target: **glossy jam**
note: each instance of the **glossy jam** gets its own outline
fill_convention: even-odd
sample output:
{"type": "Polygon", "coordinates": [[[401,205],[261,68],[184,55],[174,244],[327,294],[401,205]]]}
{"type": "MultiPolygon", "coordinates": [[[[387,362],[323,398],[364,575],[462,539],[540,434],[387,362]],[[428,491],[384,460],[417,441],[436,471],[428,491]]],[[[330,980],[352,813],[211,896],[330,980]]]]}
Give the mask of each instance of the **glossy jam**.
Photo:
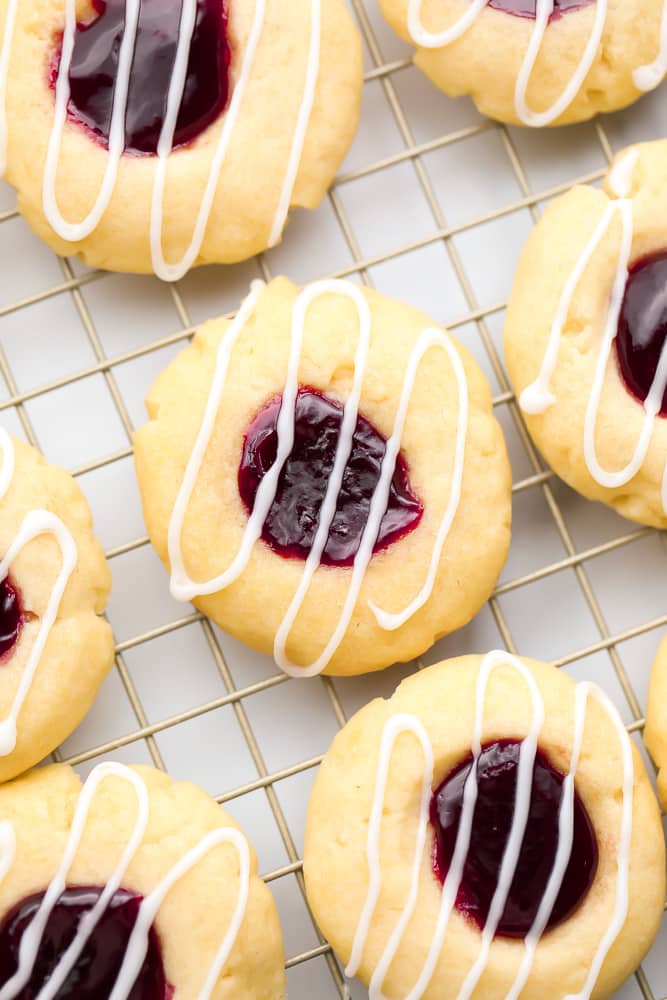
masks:
{"type": "Polygon", "coordinates": [[[19,639],[25,620],[20,596],[18,590],[11,581],[10,577],[6,577],[0,584],[0,663],[9,658],[19,639]]]}
{"type": "MultiPolygon", "coordinates": [[[[512,14],[519,17],[535,19],[537,2],[533,0],[489,0],[489,6],[497,10],[512,14]]],[[[554,21],[569,11],[577,10],[589,5],[595,0],[554,0],[554,9],[550,19],[554,21]]]]}
{"type": "MultiPolygon", "coordinates": [[[[275,500],[265,521],[262,538],[270,547],[283,556],[306,559],[314,541],[320,510],[334,463],[343,411],[341,403],[310,388],[300,388],[297,398],[294,445],[280,476],[275,500]]],[[[347,566],[352,564],[367,521],[372,494],[378,482],[386,440],[361,414],[357,421],[352,450],[344,475],[336,512],[322,560],[324,565],[347,566]]],[[[251,513],[259,484],[275,461],[277,446],[277,422],[281,404],[281,396],[269,401],[253,420],[246,433],[238,477],[239,492],[247,511],[251,513]]],[[[374,552],[384,549],[413,530],[421,519],[423,507],[411,488],[405,459],[399,454],[392,482],[388,506],[382,521],[374,552]]]]}
{"type": "MultiPolygon", "coordinates": [[[[659,360],[667,339],[667,251],[639,260],[631,269],[625,291],[615,343],[619,368],[623,379],[630,393],[642,402],[646,400],[657,371],[659,360]]],[[[660,412],[661,416],[667,417],[667,388],[663,395],[660,412]]]]}
{"type": "MultiPolygon", "coordinates": [[[[65,982],[57,993],[55,1000],[102,1000],[110,995],[125,954],[127,943],[136,919],[142,897],[120,888],[114,896],[65,982]]],[[[94,906],[103,889],[94,887],[66,888],[52,911],[46,925],[31,978],[21,992],[16,994],[17,1000],[33,1000],[49,978],[59,960],[73,939],[81,917],[94,906]]],[[[12,909],[0,926],[0,985],[5,984],[17,970],[20,941],[45,894],[41,893],[24,899],[12,909]]],[[[155,930],[151,928],[146,956],[127,1000],[170,1000],[174,991],[166,983],[159,941],[155,930]]]]}
{"type": "MultiPolygon", "coordinates": [[[[173,70],[179,33],[181,3],[170,0],[141,0],[139,24],[129,89],[126,119],[126,151],[155,154],[166,110],[168,92],[173,70]]],[[[69,115],[90,130],[97,139],[106,145],[108,141],[120,45],[124,29],[125,0],[94,0],[96,15],[92,20],[77,25],[73,55],[69,78],[71,92],[69,115]]],[[[229,70],[230,58],[225,0],[198,0],[196,24],[191,45],[185,90],[177,123],[174,146],[191,142],[222,114],[227,104],[230,90],[229,70]]],[[[59,51],[51,71],[54,86],[60,57],[59,51]]]]}
{"type": "MultiPolygon", "coordinates": [[[[487,920],[514,814],[518,760],[521,743],[504,739],[484,746],[478,762],[478,795],[472,829],[470,847],[456,904],[457,909],[483,928],[487,920]]],[[[552,870],[558,845],[558,817],[564,778],[538,750],[532,785],[529,818],[516,872],[497,935],[523,939],[533,924],[552,870]]],[[[579,796],[575,793],[573,847],[563,883],[547,927],[557,926],[576,910],[588,893],[597,869],[598,849],[592,826],[579,796]]],[[[436,791],[431,801],[430,818],[435,833],[433,857],[435,874],[443,883],[449,869],[458,832],[465,782],[473,764],[471,756],[453,771],[436,791]]]]}

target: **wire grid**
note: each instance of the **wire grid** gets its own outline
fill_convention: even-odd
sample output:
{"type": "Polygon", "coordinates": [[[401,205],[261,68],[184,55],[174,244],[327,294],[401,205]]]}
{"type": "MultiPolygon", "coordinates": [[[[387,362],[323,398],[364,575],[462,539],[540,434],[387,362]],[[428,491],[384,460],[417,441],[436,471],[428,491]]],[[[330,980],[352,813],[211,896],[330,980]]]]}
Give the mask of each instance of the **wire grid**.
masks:
{"type": "MultiPolygon", "coordinates": [[[[577,182],[595,183],[601,179],[612,156],[612,144],[601,120],[584,127],[595,134],[601,165],[574,178],[531,188],[521,133],[479,117],[424,141],[417,141],[399,84],[410,72],[433,106],[451,109],[454,104],[435,94],[411,66],[409,54],[387,59],[379,38],[388,38],[369,0],[349,0],[365,41],[367,61],[366,88],[378,90],[401,141],[398,150],[341,173],[329,194],[329,207],[352,261],[326,274],[373,284],[379,267],[435,245],[442,247],[465,304],[460,316],[447,324],[466,341],[472,330],[479,338],[488,372],[497,387],[493,403],[520,450],[523,475],[512,484],[516,507],[522,497],[540,496],[546,513],[538,534],[558,540],[545,548],[554,557],[521,573],[506,573],[489,601],[481,631],[474,625],[438,645],[417,667],[446,655],[492,645],[468,642],[494,630],[509,651],[520,652],[505,601],[534,595],[538,586],[568,573],[594,624],[594,634],[552,659],[560,667],[590,672],[589,660],[610,675],[624,702],[628,731],[641,735],[643,725],[642,699],[630,677],[619,646],[645,637],[655,646],[667,621],[667,614],[659,612],[621,629],[611,629],[595,566],[618,553],[625,558],[635,545],[659,554],[658,581],[667,564],[666,536],[609,516],[614,529],[594,544],[579,546],[570,514],[573,502],[597,522],[608,515],[569,494],[542,463],[527,434],[502,363],[493,326],[502,316],[506,301],[481,302],[456,238],[526,210],[535,222],[542,204],[577,182]],[[507,157],[519,196],[449,225],[427,163],[429,155],[448,149],[472,149],[471,143],[486,133],[493,133],[507,157]],[[358,181],[374,183],[397,166],[407,166],[431,216],[429,232],[374,254],[363,251],[345,192],[358,181]]],[[[198,612],[171,615],[169,621],[130,635],[116,644],[116,675],[133,713],[128,731],[72,753],[71,741],[53,756],[85,770],[96,757],[128,751],[135,756],[141,743],[154,766],[167,770],[161,736],[195,721],[199,728],[225,709],[232,711],[256,775],[216,796],[231,809],[246,797],[264,796],[281,840],[286,862],[273,867],[262,876],[275,890],[288,879],[295,883],[301,906],[307,909],[298,842],[279,788],[290,779],[313,776],[322,756],[321,752],[279,768],[272,767],[250,707],[258,696],[292,683],[273,666],[253,681],[233,667],[243,653],[198,612]],[[153,721],[128,660],[136,651],[166,637],[174,638],[194,627],[213,662],[222,693],[153,721]]],[[[26,309],[70,296],[95,361],[22,391],[2,337],[0,368],[8,393],[0,402],[3,419],[13,414],[24,437],[41,447],[30,404],[90,378],[103,378],[127,443],[72,470],[87,485],[93,473],[116,475],[130,457],[133,420],[119,376],[131,363],[154,357],[157,371],[164,353],[183,347],[194,330],[183,283],[168,288],[180,329],[109,357],[87,296],[90,285],[111,280],[104,272],[87,270],[75,262],[57,259],[62,279],[15,301],[0,302],[0,335],[26,309]]],[[[364,997],[357,983],[348,985],[328,944],[311,925],[312,944],[289,955],[290,997],[364,997]]],[[[381,690],[388,693],[396,678],[415,668],[414,664],[388,672],[386,677],[342,682],[324,678],[311,682],[325,698],[337,726],[342,726],[353,708],[381,690]]],[[[655,988],[644,966],[618,998],[656,1000],[667,992],[667,976],[655,988]]],[[[107,548],[114,569],[118,561],[149,546],[145,535],[107,548]]],[[[269,254],[256,259],[262,276],[269,281],[274,271],[269,254]]],[[[0,226],[0,256],[13,249],[7,226],[0,226]]],[[[17,220],[16,210],[0,211],[0,224],[17,220]]],[[[566,624],[564,608],[563,619],[551,618],[556,631],[566,624]]],[[[299,234],[287,231],[287,244],[299,234]]],[[[293,725],[301,723],[295,705],[293,725]]],[[[274,739],[280,739],[279,727],[274,724],[274,739]]],[[[257,833],[245,823],[252,840],[257,833]]],[[[198,730],[207,741],[209,729],[198,730]]]]}

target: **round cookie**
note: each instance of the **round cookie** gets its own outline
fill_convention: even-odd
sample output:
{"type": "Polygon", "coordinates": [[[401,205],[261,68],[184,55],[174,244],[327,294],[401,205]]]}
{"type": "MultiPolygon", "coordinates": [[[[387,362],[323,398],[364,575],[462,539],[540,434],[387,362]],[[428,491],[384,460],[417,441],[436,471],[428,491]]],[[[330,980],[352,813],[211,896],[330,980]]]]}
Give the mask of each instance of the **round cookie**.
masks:
{"type": "Polygon", "coordinates": [[[506,316],[505,347],[508,370],[533,440],[555,472],[583,496],[604,502],[629,519],[661,528],[667,527],[667,303],[664,292],[667,275],[667,239],[663,222],[667,214],[667,142],[661,141],[632,147],[617,157],[602,190],[580,186],[551,203],[525,245],[519,264],[506,316]]]}
{"type": "Polygon", "coordinates": [[[308,810],[304,862],[308,899],[320,927],[352,975],[358,974],[373,996],[438,1000],[482,997],[486,1000],[608,999],[639,964],[654,939],[662,917],[665,887],[665,849],[659,810],[643,765],[614,707],[594,684],[579,684],[550,665],[497,652],[446,661],[407,678],[389,700],[376,699],[356,714],[336,737],[318,772],[308,810]]]}
{"type": "Polygon", "coordinates": [[[503,437],[492,412],[489,385],[468,353],[418,311],[348,282],[320,282],[300,290],[282,277],[265,286],[256,284],[233,322],[217,319],[198,329],[194,341],[158,378],[146,399],[150,422],[135,434],[135,458],[148,532],[161,559],[170,568],[172,595],[192,602],[227,631],[262,652],[272,652],[281,668],[295,675],[364,673],[419,655],[439,637],[465,624],[487,600],[506,557],[510,534],[511,500],[510,472],[503,437]]]}
{"type": "Polygon", "coordinates": [[[90,266],[141,273],[154,271],[165,280],[176,280],[195,264],[244,260],[279,242],[290,206],[317,207],[353,139],[358,119],[363,76],[360,36],[342,0],[183,0],[165,9],[162,0],[123,0],[0,0],[0,79],[0,176],[6,158],[6,179],[18,190],[18,207],[37,234],[60,255],[78,254],[90,266]]]}
{"type": "Polygon", "coordinates": [[[383,14],[400,37],[416,46],[415,63],[434,84],[451,96],[470,95],[481,113],[501,121],[537,127],[565,124],[589,119],[599,112],[619,109],[638,99],[642,92],[656,88],[667,73],[667,40],[660,28],[667,16],[665,0],[556,0],[553,5],[543,0],[379,0],[383,14]]]}
{"type": "Polygon", "coordinates": [[[667,808],[667,635],[660,645],[654,664],[649,691],[645,730],[644,735],[646,745],[658,769],[658,792],[664,808],[667,808]]]}
{"type": "Polygon", "coordinates": [[[73,770],[61,764],[41,769],[0,788],[0,855],[3,877],[0,887],[0,984],[4,999],[37,995],[48,979],[50,987],[61,984],[57,995],[92,1000],[106,997],[115,1000],[214,1000],[282,1000],[286,992],[281,929],[272,895],[258,876],[255,853],[238,827],[199,787],[174,781],[152,768],[103,763],[93,770],[84,784],[73,770]]]}
{"type": "Polygon", "coordinates": [[[7,780],[39,762],[75,729],[89,709],[114,659],[114,643],[110,626],[101,616],[105,608],[112,580],[101,546],[93,534],[91,513],[83,495],[71,476],[58,467],[49,465],[35,449],[12,437],[0,427],[0,675],[0,781],[7,780]]]}

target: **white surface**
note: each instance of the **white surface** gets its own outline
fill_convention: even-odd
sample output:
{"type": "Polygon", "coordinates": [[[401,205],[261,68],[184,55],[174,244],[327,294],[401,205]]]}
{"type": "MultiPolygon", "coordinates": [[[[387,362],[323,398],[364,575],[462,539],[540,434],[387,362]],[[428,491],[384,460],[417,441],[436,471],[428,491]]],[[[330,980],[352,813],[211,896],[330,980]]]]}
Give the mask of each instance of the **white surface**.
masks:
{"type": "MultiPolygon", "coordinates": [[[[452,101],[439,94],[416,70],[407,66],[386,77],[366,84],[362,126],[344,167],[344,174],[402,155],[410,144],[432,143],[450,133],[472,129],[472,134],[345,183],[315,213],[297,213],[288,227],[284,244],[265,255],[265,267],[300,282],[343,272],[355,278],[355,258],[368,263],[366,277],[378,289],[419,306],[439,322],[448,323],[479,360],[497,395],[503,392],[482,339],[500,347],[503,313],[518,252],[532,225],[530,208],[516,205],[526,195],[509,151],[517,155],[530,193],[542,205],[552,188],[606,167],[605,152],[594,123],[541,134],[484,124],[468,100],[452,101]],[[459,257],[469,300],[439,232],[452,229],[451,247],[459,257]],[[395,96],[412,136],[403,133],[389,98],[395,96]],[[488,310],[481,327],[468,317],[480,309],[488,310]],[[423,184],[429,185],[436,202],[430,205],[423,184]],[[349,224],[348,239],[336,212],[349,224]]],[[[114,590],[109,609],[130,685],[124,686],[118,669],[111,674],[91,714],[63,747],[63,756],[77,755],[124,736],[131,738],[110,756],[118,760],[151,762],[151,749],[175,777],[193,779],[214,795],[229,797],[227,807],[244,825],[258,851],[262,873],[290,863],[290,839],[300,856],[307,797],[315,771],[298,765],[325,751],[338,726],[332,691],[348,716],[374,695],[387,695],[410,667],[397,667],[380,676],[342,681],[285,681],[244,697],[197,716],[196,708],[228,694],[223,673],[199,621],[168,630],[192,611],[170,599],[166,574],[149,546],[142,544],[112,558],[114,590]],[[289,768],[297,772],[240,796],[233,791],[260,778],[259,754],[269,775],[289,768]],[[151,744],[131,737],[142,724],[164,724],[151,744]],[[137,644],[147,631],[165,627],[167,633],[137,644]],[[127,686],[146,714],[138,718],[127,692],[127,686]],[[185,711],[195,717],[174,725],[166,721],[185,711]],[[279,809],[282,833],[271,805],[279,809]]],[[[141,540],[145,534],[129,449],[128,428],[144,422],[143,398],[155,375],[184,343],[177,335],[184,326],[235,308],[253,278],[264,276],[259,262],[195,271],[178,285],[186,317],[171,289],[154,279],[107,275],[86,280],[87,269],[72,261],[74,273],[85,277],[78,292],[56,290],[65,278],[61,262],[34,237],[20,217],[0,221],[0,341],[18,393],[35,393],[23,406],[36,440],[48,458],[76,471],[118,453],[124,456],[79,476],[94,511],[98,533],[109,550],[141,540]],[[96,350],[107,359],[146,349],[143,355],[49,392],[39,388],[95,366],[96,350]],[[176,341],[151,350],[152,343],[171,337],[176,341]]],[[[630,722],[633,718],[607,650],[578,655],[603,637],[573,568],[565,568],[501,593],[496,603],[518,652],[566,662],[568,673],[600,682],[630,722]]],[[[648,532],[625,546],[582,563],[610,636],[665,617],[666,539],[648,532]]],[[[514,539],[502,585],[567,558],[564,541],[540,485],[516,493],[514,539]]],[[[550,481],[577,553],[636,531],[636,527],[550,481]]],[[[633,107],[601,121],[614,152],[631,142],[667,134],[666,86],[633,107]]],[[[282,917],[288,958],[300,955],[319,944],[294,873],[271,881],[282,917]]],[[[664,628],[660,626],[619,643],[616,648],[643,714],[650,663],[664,628]]],[[[488,605],[470,626],[441,643],[424,658],[427,663],[462,652],[485,651],[504,642],[488,605]]],[[[289,969],[289,1000],[333,1000],[340,995],[322,955],[289,969]]],[[[275,675],[275,665],[214,630],[233,684],[240,690],[275,675]]],[[[507,402],[496,409],[507,435],[516,483],[535,472],[507,402]]],[[[652,997],[667,997],[667,924],[643,967],[652,997]]],[[[373,0],[366,0],[369,18],[377,34],[380,64],[402,58],[409,52],[384,25],[373,0]]],[[[16,409],[10,406],[0,419],[11,432],[23,433],[16,409]]],[[[642,1000],[641,986],[632,978],[616,1000],[642,1000]]],[[[14,193],[0,183],[0,215],[14,208],[14,193]]],[[[16,393],[0,379],[0,405],[16,393]]],[[[354,983],[350,995],[359,1000],[367,993],[354,983]]],[[[99,756],[78,765],[85,774],[99,756]]]]}

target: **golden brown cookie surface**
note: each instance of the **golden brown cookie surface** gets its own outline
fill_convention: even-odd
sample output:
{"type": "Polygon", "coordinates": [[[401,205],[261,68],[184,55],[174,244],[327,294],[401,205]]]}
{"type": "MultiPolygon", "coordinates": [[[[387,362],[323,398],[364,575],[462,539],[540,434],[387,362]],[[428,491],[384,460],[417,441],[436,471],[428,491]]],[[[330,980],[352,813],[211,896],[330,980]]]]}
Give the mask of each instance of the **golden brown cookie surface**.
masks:
{"type": "Polygon", "coordinates": [[[75,941],[83,946],[79,957],[60,970],[84,997],[108,996],[116,982],[127,990],[136,981],[139,996],[153,1000],[166,995],[169,986],[182,1000],[283,1000],[285,984],[281,930],[272,896],[257,874],[256,854],[236,824],[203,791],[188,783],[177,783],[153,768],[103,764],[95,768],[83,786],[75,772],[61,764],[41,769],[0,788],[3,858],[7,868],[0,890],[0,938],[5,946],[0,964],[4,986],[10,965],[6,949],[23,941],[21,925],[12,927],[12,921],[31,897],[44,906],[44,893],[60,875],[68,887],[66,894],[57,893],[43,930],[40,948],[28,944],[26,970],[36,994],[47,965],[68,961],[57,941],[72,912],[93,921],[88,942],[83,940],[80,922],[75,941]],[[112,892],[111,910],[93,917],[91,904],[106,887],[112,892]],[[138,967],[132,968],[130,951],[139,953],[138,967]],[[141,959],[142,940],[148,948],[141,959]],[[47,948],[56,942],[55,956],[47,948]]]}
{"type": "MultiPolygon", "coordinates": [[[[276,639],[291,610],[296,614],[283,636],[283,656],[297,673],[314,666],[338,674],[362,673],[417,656],[441,635],[465,624],[487,599],[507,554],[510,518],[510,475],[502,433],[492,414],[489,386],[469,354],[416,310],[345,282],[308,286],[301,292],[283,277],[257,291],[243,308],[244,322],[211,321],[199,330],[193,343],[160,375],[147,399],[150,422],[135,435],[135,455],[146,520],[153,544],[172,572],[172,593],[194,602],[224,628],[260,651],[276,653],[276,639]],[[350,454],[339,497],[346,494],[353,520],[341,519],[339,536],[354,528],[357,540],[341,560],[323,557],[307,567],[306,558],[315,546],[324,490],[331,484],[337,435],[334,424],[304,425],[294,448],[282,457],[294,485],[316,478],[314,494],[282,493],[285,518],[268,538],[263,515],[253,531],[240,491],[239,471],[250,430],[272,410],[276,416],[288,384],[338,412],[338,431],[343,406],[359,391],[358,418],[368,422],[368,441],[350,454]],[[395,515],[416,502],[422,511],[386,545],[375,547],[369,505],[376,488],[387,441],[397,446],[408,480],[405,494],[398,483],[395,515]],[[292,553],[292,529],[311,529],[297,556],[292,553]],[[325,468],[313,464],[324,451],[331,461],[325,468]],[[356,558],[368,530],[366,558],[356,558]],[[311,431],[315,435],[312,455],[305,447],[311,431]],[[359,351],[364,341],[368,350],[363,364],[359,351]]],[[[275,491],[269,490],[267,508],[273,517],[275,491]]]]}
{"type": "MultiPolygon", "coordinates": [[[[407,678],[389,700],[375,700],[357,713],[336,737],[319,771],[309,805],[304,868],[309,901],[321,928],[343,962],[358,963],[358,975],[393,1000],[408,996],[413,988],[427,1000],[451,1000],[462,995],[503,1000],[514,986],[526,1000],[584,995],[608,999],[638,965],[655,937],[664,905],[664,843],[659,810],[642,763],[614,709],[559,670],[538,662],[495,653],[446,661],[407,678]],[[528,928],[549,915],[540,910],[558,857],[560,790],[550,802],[545,792],[556,773],[562,781],[573,770],[573,788],[590,824],[598,852],[590,882],[570,898],[577,904],[539,938],[533,954],[524,946],[528,928]],[[493,918],[489,907],[484,923],[479,918],[482,901],[499,892],[500,865],[510,855],[509,836],[516,822],[515,856],[505,871],[511,887],[509,902],[523,900],[513,937],[505,930],[486,942],[482,934],[493,918]],[[439,836],[448,822],[465,865],[460,880],[451,854],[448,869],[436,871],[434,859],[441,860],[439,836]],[[471,761],[476,733],[484,750],[467,774],[468,821],[462,809],[461,764],[471,761]],[[456,898],[457,902],[437,933],[443,904],[456,898]],[[515,785],[509,796],[502,782],[509,769],[515,785]],[[534,900],[522,893],[526,885],[538,890],[534,900]],[[541,883],[531,875],[544,864],[541,883]],[[521,759],[528,760],[523,776],[517,773],[521,759]],[[520,755],[506,756],[519,740],[520,755]],[[619,906],[627,886],[628,909],[619,906]],[[491,886],[479,872],[494,873],[491,886]],[[477,912],[470,909],[470,898],[479,900],[477,912]],[[494,803],[494,786],[505,793],[494,803]],[[537,748],[533,766],[530,742],[537,748]],[[377,879],[371,891],[371,870],[377,879]]],[[[581,855],[588,835],[575,821],[571,850],[563,856],[581,855]]],[[[568,883],[561,866],[555,889],[568,883]]],[[[511,907],[500,907],[505,924],[511,907]]]]}
{"type": "Polygon", "coordinates": [[[663,0],[634,0],[633,4],[619,0],[555,4],[556,12],[543,33],[534,16],[537,5],[529,0],[501,0],[487,4],[479,2],[469,4],[464,0],[380,0],[383,13],[400,37],[416,46],[415,64],[440,88],[453,97],[469,94],[482,113],[502,121],[538,127],[586,120],[601,111],[613,111],[636,101],[643,91],[657,86],[665,73],[665,53],[660,51],[663,0]],[[507,10],[522,11],[518,17],[507,10]]]}
{"type": "Polygon", "coordinates": [[[40,761],[74,730],[88,710],[113,661],[114,645],[110,625],[100,617],[105,608],[111,584],[110,572],[100,544],[93,534],[91,512],[77,484],[63,469],[48,465],[35,449],[1,432],[0,550],[9,574],[2,583],[3,633],[0,675],[0,779],[6,780],[40,761]]]}
{"type": "Polygon", "coordinates": [[[667,636],[661,643],[654,663],[649,692],[645,733],[646,744],[659,771],[658,776],[658,790],[663,806],[667,801],[667,636]]]}
{"type": "Polygon", "coordinates": [[[662,141],[632,147],[617,157],[602,190],[578,186],[551,204],[530,236],[520,260],[508,308],[505,331],[505,348],[509,373],[532,437],[555,472],[582,495],[608,504],[625,517],[656,527],[667,527],[667,369],[661,364],[665,335],[662,268],[667,273],[664,220],[667,209],[667,143],[662,141]]]}
{"type": "MultiPolygon", "coordinates": [[[[83,112],[75,107],[64,123],[61,142],[54,147],[53,187],[46,183],[49,143],[54,143],[57,101],[53,78],[60,64],[60,43],[66,19],[66,0],[18,0],[14,22],[10,22],[12,3],[1,0],[0,38],[10,38],[7,95],[7,180],[18,190],[20,210],[37,233],[59,254],[79,254],[90,266],[175,277],[179,264],[238,261],[254,255],[280,239],[289,206],[315,207],[324,195],[355,133],[362,85],[361,45],[358,33],[341,0],[271,0],[256,4],[250,0],[197,0],[198,17],[213,4],[219,20],[225,11],[224,40],[230,56],[228,69],[213,64],[209,73],[228,73],[228,98],[221,111],[168,155],[164,179],[155,153],[129,151],[114,164],[107,118],[102,136],[80,123],[83,112]],[[110,187],[100,203],[100,218],[82,228],[108,181],[110,187]]],[[[159,2],[142,3],[136,45],[145,76],[129,88],[129,108],[140,107],[155,79],[161,81],[163,100],[156,105],[162,118],[176,66],[175,43],[184,30],[177,19],[160,17],[159,2]],[[165,31],[166,20],[175,45],[164,51],[145,42],[165,31]],[[175,69],[165,77],[161,70],[164,59],[175,69]]],[[[87,0],[78,0],[75,13],[80,27],[115,10],[120,27],[100,35],[82,64],[90,74],[89,88],[99,87],[109,73],[121,77],[120,68],[106,66],[107,50],[118,52],[123,38],[123,0],[112,0],[100,16],[87,0]]],[[[74,40],[74,62],[87,34],[78,28],[74,40]]],[[[203,83],[192,74],[186,77],[186,94],[203,83]]],[[[154,127],[155,110],[150,105],[144,131],[154,127]]]]}

